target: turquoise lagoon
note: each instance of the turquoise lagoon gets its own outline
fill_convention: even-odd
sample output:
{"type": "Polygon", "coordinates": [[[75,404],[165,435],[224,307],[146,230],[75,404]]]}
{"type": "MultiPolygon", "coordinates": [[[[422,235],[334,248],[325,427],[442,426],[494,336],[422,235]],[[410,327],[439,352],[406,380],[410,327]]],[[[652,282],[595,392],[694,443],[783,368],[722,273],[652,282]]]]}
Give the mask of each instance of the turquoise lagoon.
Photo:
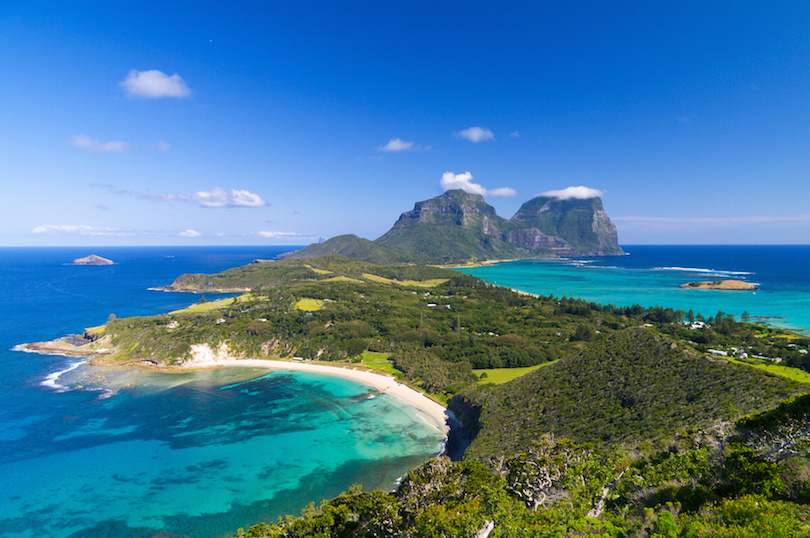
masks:
{"type": "Polygon", "coordinates": [[[0,333],[0,476],[0,537],[230,536],[238,528],[298,512],[309,503],[333,497],[357,483],[368,489],[392,489],[403,474],[442,450],[444,437],[417,410],[371,388],[346,379],[311,373],[232,368],[173,374],[84,365],[75,358],[16,352],[16,344],[54,338],[105,322],[110,313],[123,316],[156,314],[185,306],[198,299],[190,295],[147,291],[151,287],[165,285],[184,272],[215,272],[280,253],[281,248],[166,248],[36,249],[0,249],[0,304],[5,314],[0,333]],[[63,263],[94,252],[118,263],[107,267],[76,267],[63,263]]]}
{"type": "Polygon", "coordinates": [[[492,283],[535,294],[575,297],[603,304],[657,306],[669,307],[702,313],[705,317],[713,316],[720,310],[739,319],[746,310],[751,316],[771,325],[810,334],[810,246],[624,246],[627,255],[601,258],[545,259],[504,263],[462,270],[492,283]],[[757,284],[760,289],[753,291],[730,291],[682,289],[680,285],[691,281],[737,279],[757,284]]]}

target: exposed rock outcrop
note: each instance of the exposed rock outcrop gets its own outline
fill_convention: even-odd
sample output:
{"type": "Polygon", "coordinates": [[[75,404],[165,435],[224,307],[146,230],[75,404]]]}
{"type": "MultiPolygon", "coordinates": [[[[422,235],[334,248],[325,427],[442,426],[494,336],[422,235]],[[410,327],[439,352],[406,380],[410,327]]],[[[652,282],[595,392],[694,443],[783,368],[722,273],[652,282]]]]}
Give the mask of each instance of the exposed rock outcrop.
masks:
{"type": "Polygon", "coordinates": [[[115,263],[112,260],[98,256],[93,254],[88,256],[79,258],[73,260],[72,265],[91,265],[95,266],[112,265],[115,263]]]}

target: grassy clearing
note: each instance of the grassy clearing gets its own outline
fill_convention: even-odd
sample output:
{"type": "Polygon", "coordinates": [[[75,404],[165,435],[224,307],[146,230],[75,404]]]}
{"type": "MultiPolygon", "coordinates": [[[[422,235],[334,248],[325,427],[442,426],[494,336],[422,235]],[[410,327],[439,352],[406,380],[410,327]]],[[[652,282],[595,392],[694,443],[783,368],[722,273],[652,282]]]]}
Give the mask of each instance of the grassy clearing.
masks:
{"type": "Polygon", "coordinates": [[[302,298],[295,303],[294,306],[296,309],[308,312],[312,312],[322,310],[324,302],[321,300],[309,298],[302,298]]]}
{"type": "Polygon", "coordinates": [[[769,373],[783,377],[797,382],[810,384],[810,374],[800,369],[784,366],[768,361],[764,361],[756,359],[743,359],[727,358],[730,362],[759,369],[769,373]]]}
{"type": "Polygon", "coordinates": [[[361,364],[369,368],[380,371],[387,374],[395,376],[403,374],[399,370],[395,369],[389,359],[391,353],[383,353],[367,351],[364,351],[361,357],[361,364]]]}
{"type": "Polygon", "coordinates": [[[344,276],[338,276],[334,277],[328,278],[318,281],[321,282],[354,282],[361,283],[364,281],[357,279],[353,278],[344,276]]]}
{"type": "Polygon", "coordinates": [[[213,301],[207,301],[203,303],[196,303],[186,308],[170,312],[168,314],[178,314],[203,313],[218,309],[225,308],[236,303],[252,301],[258,300],[264,297],[251,292],[247,292],[238,296],[221,299],[213,301]]]}
{"type": "Polygon", "coordinates": [[[477,369],[473,369],[473,373],[480,379],[476,382],[480,385],[493,384],[502,384],[512,380],[551,363],[547,362],[542,364],[528,367],[518,368],[477,369]],[[485,377],[481,378],[483,373],[487,373],[485,377]]]}
{"type": "Polygon", "coordinates": [[[329,274],[333,274],[333,271],[318,269],[311,266],[312,265],[305,264],[306,268],[307,267],[317,274],[322,275],[329,274]]]}
{"type": "Polygon", "coordinates": [[[98,336],[100,337],[105,332],[106,326],[107,325],[101,325],[99,326],[91,327],[89,328],[85,328],[85,333],[92,335],[98,336]]]}
{"type": "Polygon", "coordinates": [[[448,279],[432,279],[420,281],[410,280],[401,280],[390,279],[376,275],[365,273],[361,276],[367,280],[379,283],[390,284],[394,284],[424,288],[434,287],[442,284],[448,281],[448,279]]]}
{"type": "Polygon", "coordinates": [[[170,312],[170,314],[188,314],[203,313],[218,309],[225,308],[234,302],[234,298],[227,298],[223,299],[201,303],[197,303],[183,309],[170,312]]]}

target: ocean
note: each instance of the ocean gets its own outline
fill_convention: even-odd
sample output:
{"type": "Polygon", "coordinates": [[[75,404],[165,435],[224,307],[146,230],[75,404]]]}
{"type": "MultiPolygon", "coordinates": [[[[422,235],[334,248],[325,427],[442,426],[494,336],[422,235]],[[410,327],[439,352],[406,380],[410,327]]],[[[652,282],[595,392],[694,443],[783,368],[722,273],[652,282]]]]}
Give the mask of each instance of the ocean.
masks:
{"type": "Polygon", "coordinates": [[[297,247],[174,247],[106,248],[0,248],[0,307],[4,314],[0,337],[0,537],[97,537],[178,536],[201,537],[231,536],[238,528],[300,512],[307,504],[334,497],[357,483],[368,489],[392,489],[402,475],[442,450],[443,434],[427,423],[417,410],[361,384],[349,380],[310,373],[272,372],[263,369],[229,368],[190,373],[151,373],[133,369],[89,366],[74,357],[30,354],[15,350],[15,346],[81,332],[83,328],[103,324],[112,313],[119,317],[165,313],[198,301],[197,295],[151,291],[147,288],[166,285],[185,272],[214,273],[297,247]],[[93,253],[116,261],[114,266],[72,266],[69,261],[93,253]]]}
{"type": "Polygon", "coordinates": [[[553,259],[511,262],[461,270],[493,283],[533,294],[575,297],[603,304],[655,306],[670,307],[703,314],[707,318],[721,311],[738,319],[746,312],[756,321],[761,321],[773,326],[810,334],[810,246],[622,246],[627,255],[608,257],[553,259]],[[680,289],[680,285],[691,281],[722,280],[742,280],[758,285],[757,291],[735,291],[680,289]]]}

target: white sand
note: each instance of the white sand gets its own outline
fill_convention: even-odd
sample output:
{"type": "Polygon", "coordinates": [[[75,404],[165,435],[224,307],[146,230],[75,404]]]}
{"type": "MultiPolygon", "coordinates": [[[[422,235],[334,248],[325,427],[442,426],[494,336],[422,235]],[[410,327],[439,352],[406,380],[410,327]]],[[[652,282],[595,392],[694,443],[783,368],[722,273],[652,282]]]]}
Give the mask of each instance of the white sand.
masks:
{"type": "Polygon", "coordinates": [[[383,374],[370,372],[334,364],[297,361],[252,359],[238,359],[228,355],[227,347],[223,345],[215,351],[205,344],[198,346],[192,346],[194,359],[185,364],[184,368],[205,368],[229,366],[305,371],[347,378],[375,388],[381,392],[391,395],[423,412],[432,424],[436,426],[447,435],[449,431],[448,419],[453,418],[452,412],[423,394],[399,382],[394,378],[383,374]]]}

